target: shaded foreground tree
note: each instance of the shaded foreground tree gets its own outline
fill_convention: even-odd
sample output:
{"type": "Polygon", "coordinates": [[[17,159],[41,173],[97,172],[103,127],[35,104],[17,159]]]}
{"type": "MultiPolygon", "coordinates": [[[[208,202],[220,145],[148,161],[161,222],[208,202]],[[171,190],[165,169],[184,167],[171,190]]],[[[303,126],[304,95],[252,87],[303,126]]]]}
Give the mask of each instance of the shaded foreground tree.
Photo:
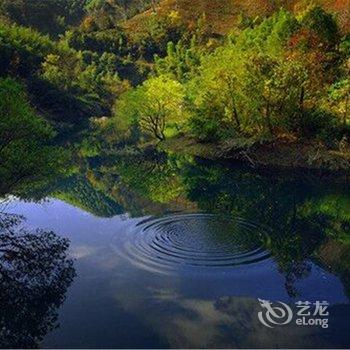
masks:
{"type": "Polygon", "coordinates": [[[23,217],[15,215],[0,213],[0,306],[1,310],[0,317],[0,348],[36,348],[46,334],[57,326],[57,310],[65,299],[65,294],[75,275],[73,261],[66,256],[69,245],[68,239],[58,237],[55,233],[41,230],[31,231],[22,226],[23,217]]]}
{"type": "Polygon", "coordinates": [[[51,126],[42,118],[38,116],[29,104],[23,87],[18,83],[12,79],[0,79],[0,176],[1,180],[0,189],[0,195],[3,196],[7,194],[17,194],[27,185],[32,187],[36,184],[48,181],[63,172],[63,164],[65,163],[67,154],[62,149],[51,144],[55,134],[51,126]]]}

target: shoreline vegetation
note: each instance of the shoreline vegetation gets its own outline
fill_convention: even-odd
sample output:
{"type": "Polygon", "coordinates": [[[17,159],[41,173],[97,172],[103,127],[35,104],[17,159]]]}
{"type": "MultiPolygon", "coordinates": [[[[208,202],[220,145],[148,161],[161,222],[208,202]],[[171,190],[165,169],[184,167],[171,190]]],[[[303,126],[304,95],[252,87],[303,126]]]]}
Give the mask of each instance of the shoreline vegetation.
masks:
{"type": "Polygon", "coordinates": [[[286,170],[290,169],[297,170],[319,171],[336,175],[345,175],[348,179],[350,175],[350,152],[345,152],[329,150],[319,144],[296,143],[279,140],[263,145],[256,146],[251,149],[230,149],[227,145],[223,145],[212,143],[199,143],[197,140],[183,136],[170,138],[161,142],[155,146],[158,149],[177,154],[189,155],[214,161],[218,161],[239,162],[254,168],[286,170]]]}
{"type": "Polygon", "coordinates": [[[21,164],[20,178],[29,172],[31,165],[23,160],[37,157],[39,146],[44,144],[47,158],[53,163],[55,145],[79,151],[88,157],[103,153],[114,153],[132,147],[141,149],[159,143],[161,148],[190,153],[206,158],[242,161],[252,166],[313,169],[350,173],[350,39],[349,0],[334,1],[324,0],[259,0],[255,1],[183,0],[48,0],[40,4],[31,0],[0,0],[0,96],[0,153],[5,173],[21,164]],[[32,132],[26,132],[26,125],[31,125],[32,132]]]}

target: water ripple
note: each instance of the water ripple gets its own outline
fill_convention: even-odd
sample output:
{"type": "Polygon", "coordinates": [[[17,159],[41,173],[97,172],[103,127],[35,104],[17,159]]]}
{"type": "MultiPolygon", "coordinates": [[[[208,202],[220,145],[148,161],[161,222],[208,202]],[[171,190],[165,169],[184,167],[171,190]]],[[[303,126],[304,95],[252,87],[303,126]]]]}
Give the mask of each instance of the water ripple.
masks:
{"type": "Polygon", "coordinates": [[[246,221],[240,218],[230,218],[207,214],[187,214],[183,215],[172,215],[164,217],[147,219],[137,224],[131,231],[126,234],[122,243],[117,245],[122,249],[120,253],[135,265],[148,270],[160,272],[167,272],[192,269],[215,270],[249,264],[257,263],[268,258],[270,253],[263,249],[261,243],[265,236],[264,231],[254,223],[246,221]]]}

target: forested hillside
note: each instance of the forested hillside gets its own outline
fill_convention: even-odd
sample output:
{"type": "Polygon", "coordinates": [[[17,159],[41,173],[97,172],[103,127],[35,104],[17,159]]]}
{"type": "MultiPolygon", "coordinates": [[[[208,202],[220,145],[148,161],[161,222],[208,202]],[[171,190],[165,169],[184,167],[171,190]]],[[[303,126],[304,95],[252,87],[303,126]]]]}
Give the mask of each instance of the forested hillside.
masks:
{"type": "MultiPolygon", "coordinates": [[[[173,11],[177,11],[183,19],[185,23],[191,27],[195,24],[197,18],[205,14],[209,25],[213,33],[224,35],[231,31],[233,27],[248,18],[265,17],[271,15],[282,7],[296,14],[304,10],[309,6],[321,6],[327,11],[331,12],[337,15],[339,26],[341,30],[345,32],[349,30],[350,26],[350,0],[318,0],[314,1],[304,0],[231,0],[227,1],[217,0],[163,0],[158,2],[156,8],[157,12],[163,15],[169,14],[173,11]]],[[[152,12],[151,9],[136,16],[126,23],[125,27],[134,30],[142,26],[144,21],[152,12]]]]}
{"type": "MultiPolygon", "coordinates": [[[[37,115],[44,118],[59,135],[67,138],[71,131],[85,131],[84,152],[92,153],[101,148],[101,142],[111,150],[130,145],[143,145],[171,139],[179,144],[189,139],[196,143],[213,145],[218,151],[216,156],[243,158],[254,164],[258,158],[274,157],[277,163],[294,152],[301,153],[302,157],[291,165],[345,169],[349,168],[350,61],[349,0],[289,1],[261,0],[257,1],[153,0],[14,0],[0,0],[0,73],[2,86],[11,86],[7,94],[7,100],[16,101],[16,90],[22,87],[33,118],[37,115]]],[[[16,126],[6,121],[7,134],[16,126]]]]}

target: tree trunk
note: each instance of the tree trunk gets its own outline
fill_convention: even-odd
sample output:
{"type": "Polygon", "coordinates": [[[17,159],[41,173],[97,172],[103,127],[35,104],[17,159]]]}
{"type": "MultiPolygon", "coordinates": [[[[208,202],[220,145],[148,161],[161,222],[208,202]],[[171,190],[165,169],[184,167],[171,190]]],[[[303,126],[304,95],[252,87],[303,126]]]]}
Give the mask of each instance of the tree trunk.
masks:
{"type": "Polygon", "coordinates": [[[156,11],[156,7],[157,3],[156,0],[152,0],[151,3],[151,5],[153,13],[154,13],[158,12],[156,11]]]}
{"type": "Polygon", "coordinates": [[[265,118],[267,125],[269,131],[272,136],[273,134],[273,129],[270,116],[270,103],[268,100],[267,102],[265,114],[265,118]]]}
{"type": "Polygon", "coordinates": [[[304,104],[305,94],[305,90],[304,86],[302,86],[300,94],[299,104],[300,114],[303,114],[304,110],[304,104]]]}
{"type": "Polygon", "coordinates": [[[241,125],[237,110],[235,106],[233,108],[233,112],[234,118],[236,122],[238,131],[240,132],[241,130],[241,125]]]}
{"type": "Polygon", "coordinates": [[[350,91],[346,96],[345,105],[345,109],[343,119],[343,124],[345,128],[347,124],[347,119],[349,107],[350,101],[349,102],[350,98],[350,91]]]}
{"type": "Polygon", "coordinates": [[[161,141],[165,140],[165,137],[164,132],[156,130],[154,133],[155,137],[159,140],[161,141]]]}

